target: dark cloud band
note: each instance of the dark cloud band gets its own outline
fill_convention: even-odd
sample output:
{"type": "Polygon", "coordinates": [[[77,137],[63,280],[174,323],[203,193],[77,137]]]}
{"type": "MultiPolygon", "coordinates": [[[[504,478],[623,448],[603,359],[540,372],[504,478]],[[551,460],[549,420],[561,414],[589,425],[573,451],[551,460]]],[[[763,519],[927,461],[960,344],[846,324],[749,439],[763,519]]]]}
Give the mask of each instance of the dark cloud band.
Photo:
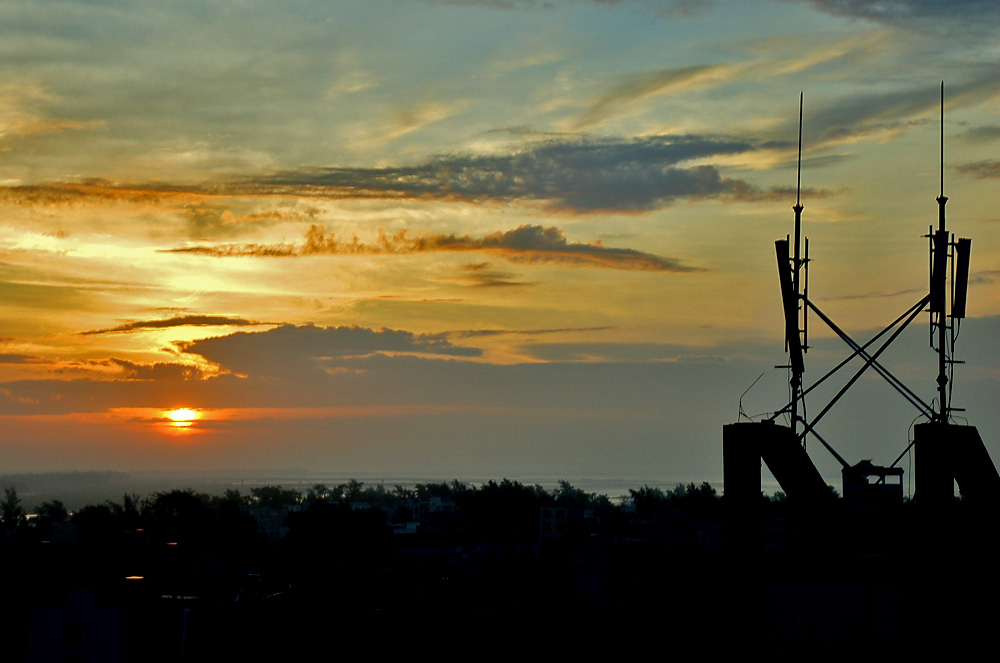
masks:
{"type": "Polygon", "coordinates": [[[985,160],[982,161],[964,164],[956,166],[956,170],[963,174],[967,174],[978,179],[1000,179],[1000,160],[985,160]]]}
{"type": "Polygon", "coordinates": [[[683,162],[745,152],[755,149],[751,142],[725,137],[695,136],[650,136],[631,139],[585,139],[553,140],[530,145],[515,153],[496,155],[443,155],[417,165],[379,168],[309,168],[280,172],[268,177],[232,183],[233,192],[264,194],[314,195],[338,198],[421,199],[485,203],[489,202],[540,201],[548,210],[573,213],[638,212],[664,207],[681,198],[739,198],[754,190],[748,182],[725,178],[712,165],[678,166],[683,162]]]}
{"type": "Polygon", "coordinates": [[[186,326],[246,326],[264,324],[242,318],[218,316],[196,315],[188,315],[159,320],[147,320],[131,322],[111,328],[82,332],[83,335],[88,335],[127,332],[150,329],[159,329],[186,326]]]}

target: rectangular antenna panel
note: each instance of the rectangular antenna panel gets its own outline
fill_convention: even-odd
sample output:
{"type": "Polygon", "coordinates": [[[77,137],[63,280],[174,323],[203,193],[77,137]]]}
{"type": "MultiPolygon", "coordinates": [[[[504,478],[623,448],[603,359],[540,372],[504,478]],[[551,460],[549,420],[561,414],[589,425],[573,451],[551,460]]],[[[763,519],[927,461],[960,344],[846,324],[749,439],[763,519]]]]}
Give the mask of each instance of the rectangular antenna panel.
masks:
{"type": "Polygon", "coordinates": [[[971,238],[960,238],[956,245],[956,270],[954,287],[955,289],[952,307],[952,318],[964,318],[966,314],[966,307],[970,268],[971,238]]]}
{"type": "Polygon", "coordinates": [[[933,261],[930,294],[930,310],[934,313],[945,313],[946,280],[949,232],[942,230],[937,230],[933,236],[933,261]]]}
{"type": "Polygon", "coordinates": [[[798,326],[798,294],[794,289],[789,253],[789,240],[778,240],[775,242],[778,264],[779,276],[785,321],[785,331],[791,363],[793,370],[801,374],[804,370],[804,362],[798,326]]]}

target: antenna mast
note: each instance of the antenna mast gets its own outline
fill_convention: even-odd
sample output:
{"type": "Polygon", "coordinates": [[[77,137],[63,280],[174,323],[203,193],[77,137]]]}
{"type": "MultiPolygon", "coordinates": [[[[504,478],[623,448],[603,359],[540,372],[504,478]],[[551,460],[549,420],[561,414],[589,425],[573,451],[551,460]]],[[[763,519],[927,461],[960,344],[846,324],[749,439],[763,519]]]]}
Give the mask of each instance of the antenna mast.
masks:
{"type": "MultiPolygon", "coordinates": [[[[800,103],[798,141],[796,203],[793,208],[795,216],[794,229],[793,280],[793,287],[795,294],[795,322],[795,334],[798,338],[798,312],[801,295],[800,268],[802,264],[801,253],[801,214],[803,207],[800,202],[801,184],[802,138],[803,114],[803,92],[800,91],[800,103]]],[[[804,363],[800,363],[797,372],[793,366],[792,385],[792,395],[795,400],[801,398],[802,382],[802,373],[804,373],[804,363]]],[[[792,421],[793,434],[796,429],[797,408],[793,406],[792,421]]]]}
{"type": "Polygon", "coordinates": [[[785,337],[787,350],[790,355],[790,366],[791,374],[789,382],[791,394],[790,412],[792,432],[796,432],[797,424],[800,420],[805,421],[799,414],[798,403],[804,400],[802,385],[802,376],[805,370],[804,366],[803,353],[808,348],[799,325],[801,302],[804,298],[801,280],[801,267],[808,262],[808,257],[802,258],[801,215],[803,208],[801,201],[801,184],[803,93],[800,92],[796,202],[794,206],[794,244],[791,248],[791,257],[788,239],[776,241],[776,246],[786,329],[785,337]]]}
{"type": "Polygon", "coordinates": [[[944,194],[944,81],[941,85],[940,120],[940,192],[936,199],[938,203],[938,229],[929,233],[931,240],[930,320],[931,328],[931,346],[938,353],[938,390],[939,410],[933,413],[933,421],[948,423],[952,412],[964,410],[951,406],[951,372],[954,364],[964,363],[953,358],[957,332],[961,319],[966,317],[966,309],[970,264],[971,239],[959,238],[956,242],[946,227],[945,207],[948,199],[944,194]],[[951,311],[949,316],[946,312],[947,276],[949,260],[951,264],[951,311]]]}
{"type": "Polygon", "coordinates": [[[947,423],[950,411],[947,386],[948,378],[947,334],[949,327],[946,316],[946,277],[950,245],[950,235],[946,228],[946,216],[945,207],[948,199],[944,194],[944,81],[941,85],[940,120],[940,192],[936,200],[938,204],[938,229],[932,233],[933,251],[930,291],[931,333],[932,348],[935,335],[937,339],[938,369],[937,382],[938,386],[939,412],[935,413],[935,419],[942,423],[947,423]]]}

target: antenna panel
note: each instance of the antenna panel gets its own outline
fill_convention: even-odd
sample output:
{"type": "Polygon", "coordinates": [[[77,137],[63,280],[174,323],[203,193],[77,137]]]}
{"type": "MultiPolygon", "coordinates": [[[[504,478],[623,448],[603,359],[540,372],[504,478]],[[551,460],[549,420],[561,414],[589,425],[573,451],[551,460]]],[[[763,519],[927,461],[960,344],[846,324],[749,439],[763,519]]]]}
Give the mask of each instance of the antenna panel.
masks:
{"type": "Polygon", "coordinates": [[[785,321],[785,334],[793,371],[801,374],[804,370],[804,362],[798,326],[798,297],[795,291],[792,278],[792,268],[790,262],[788,240],[777,240],[775,244],[778,263],[779,276],[785,321]]]}
{"type": "Polygon", "coordinates": [[[943,314],[945,310],[946,279],[948,252],[948,232],[944,230],[937,230],[933,237],[934,246],[930,293],[930,312],[943,314]]]}
{"type": "Polygon", "coordinates": [[[955,289],[952,307],[952,318],[964,318],[966,314],[966,307],[970,268],[971,238],[960,238],[956,245],[956,270],[954,287],[955,289]]]}

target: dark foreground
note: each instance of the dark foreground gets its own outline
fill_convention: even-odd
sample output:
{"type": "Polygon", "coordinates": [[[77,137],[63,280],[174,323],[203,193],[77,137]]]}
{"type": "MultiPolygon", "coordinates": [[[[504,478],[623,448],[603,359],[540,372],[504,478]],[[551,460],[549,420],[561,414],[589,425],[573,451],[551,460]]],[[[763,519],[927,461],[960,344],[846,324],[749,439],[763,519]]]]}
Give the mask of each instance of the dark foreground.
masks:
{"type": "Polygon", "coordinates": [[[706,483],[665,492],[642,487],[623,506],[564,484],[553,493],[508,481],[470,488],[457,483],[421,486],[415,491],[318,486],[306,496],[272,487],[215,498],[185,490],[86,508],[69,518],[53,512],[30,521],[7,518],[0,554],[3,571],[3,661],[209,661],[427,653],[435,656],[548,655],[600,656],[763,655],[772,660],[837,660],[920,654],[960,655],[988,642],[996,621],[995,538],[990,514],[971,511],[961,503],[928,514],[912,503],[867,510],[852,509],[835,499],[825,511],[802,513],[788,501],[763,499],[753,514],[734,514],[706,483]]]}

